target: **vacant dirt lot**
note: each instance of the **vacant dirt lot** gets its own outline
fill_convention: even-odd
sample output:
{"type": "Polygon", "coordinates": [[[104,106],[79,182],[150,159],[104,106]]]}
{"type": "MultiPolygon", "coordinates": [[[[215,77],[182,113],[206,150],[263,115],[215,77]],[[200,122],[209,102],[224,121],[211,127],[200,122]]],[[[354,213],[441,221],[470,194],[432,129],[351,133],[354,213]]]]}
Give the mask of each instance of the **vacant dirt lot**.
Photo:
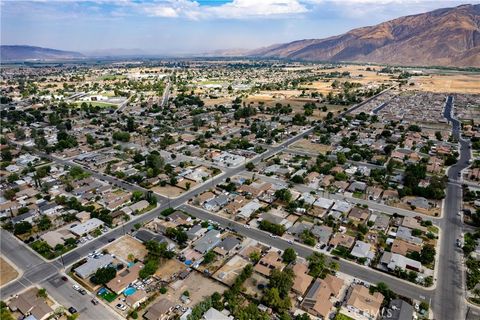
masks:
{"type": "Polygon", "coordinates": [[[14,266],[10,265],[7,261],[2,258],[0,258],[0,286],[1,286],[13,280],[18,276],[18,272],[15,270],[14,266]]]}
{"type": "Polygon", "coordinates": [[[161,186],[156,186],[150,189],[154,192],[164,196],[171,197],[177,197],[186,191],[183,190],[183,189],[176,187],[168,185],[167,185],[163,187],[161,186]]]}
{"type": "Polygon", "coordinates": [[[289,147],[290,149],[308,152],[319,153],[325,154],[326,152],[331,150],[331,146],[327,145],[324,145],[310,142],[309,140],[302,139],[289,147]]]}
{"type": "Polygon", "coordinates": [[[129,254],[132,254],[136,259],[143,260],[147,253],[147,251],[142,243],[138,240],[132,237],[127,235],[114,242],[106,247],[109,253],[114,254],[118,258],[127,262],[129,254]]]}
{"type": "Polygon", "coordinates": [[[243,269],[250,262],[245,259],[237,255],[231,259],[214,274],[213,277],[224,283],[231,286],[234,282],[237,276],[241,273],[243,269]]]}
{"type": "Polygon", "coordinates": [[[192,270],[192,273],[184,280],[180,280],[175,282],[170,285],[166,294],[168,299],[176,303],[180,303],[179,299],[184,292],[188,290],[190,296],[190,300],[189,307],[193,306],[207,297],[212,295],[215,292],[223,293],[227,288],[227,287],[192,270]]]}
{"type": "Polygon", "coordinates": [[[450,92],[461,93],[476,94],[480,93],[480,74],[467,74],[465,75],[432,75],[428,76],[414,77],[412,81],[415,85],[411,87],[412,89],[419,90],[435,92],[450,93],[450,92]]]}
{"type": "Polygon", "coordinates": [[[175,259],[171,259],[169,260],[163,261],[161,265],[157,271],[156,270],[155,276],[159,278],[164,281],[169,281],[170,278],[175,274],[177,274],[186,269],[185,265],[179,261],[175,259]]]}

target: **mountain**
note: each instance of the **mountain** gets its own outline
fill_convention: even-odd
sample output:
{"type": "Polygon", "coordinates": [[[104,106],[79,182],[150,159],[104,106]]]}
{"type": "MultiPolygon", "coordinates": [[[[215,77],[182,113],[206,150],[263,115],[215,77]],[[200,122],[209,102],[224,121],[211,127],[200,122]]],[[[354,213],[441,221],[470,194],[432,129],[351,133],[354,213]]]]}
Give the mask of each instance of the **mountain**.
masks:
{"type": "Polygon", "coordinates": [[[122,48],[113,48],[111,49],[101,49],[92,51],[84,52],[84,54],[90,57],[131,57],[133,56],[138,57],[143,56],[147,56],[150,54],[141,49],[134,48],[130,49],[122,48]]]}
{"type": "Polygon", "coordinates": [[[402,17],[372,26],[355,29],[343,34],[323,39],[310,39],[275,45],[251,51],[247,55],[261,57],[272,57],[316,61],[338,61],[365,62],[400,65],[445,66],[456,66],[460,67],[473,66],[480,67],[480,4],[472,5],[468,4],[452,8],[439,9],[430,12],[402,17]]]}
{"type": "Polygon", "coordinates": [[[13,61],[36,60],[64,60],[81,59],[86,57],[80,53],[76,52],[66,51],[32,46],[20,45],[0,45],[0,61],[13,61]]]}

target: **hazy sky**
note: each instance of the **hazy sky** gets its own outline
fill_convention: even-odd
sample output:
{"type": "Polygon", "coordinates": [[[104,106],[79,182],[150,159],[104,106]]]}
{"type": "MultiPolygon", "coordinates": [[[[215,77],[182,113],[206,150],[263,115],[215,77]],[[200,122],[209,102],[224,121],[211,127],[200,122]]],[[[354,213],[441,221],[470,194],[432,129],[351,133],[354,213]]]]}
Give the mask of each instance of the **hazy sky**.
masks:
{"type": "Polygon", "coordinates": [[[429,11],[437,8],[459,6],[463,1],[449,0],[204,0],[151,0],[147,1],[133,0],[107,0],[85,1],[65,0],[61,1],[47,0],[26,1],[18,0],[0,0],[1,20],[1,44],[24,44],[84,52],[113,48],[140,49],[147,53],[173,54],[184,53],[199,53],[219,49],[242,48],[255,48],[283,42],[307,38],[320,38],[342,33],[356,27],[371,25],[401,16],[429,11]]]}

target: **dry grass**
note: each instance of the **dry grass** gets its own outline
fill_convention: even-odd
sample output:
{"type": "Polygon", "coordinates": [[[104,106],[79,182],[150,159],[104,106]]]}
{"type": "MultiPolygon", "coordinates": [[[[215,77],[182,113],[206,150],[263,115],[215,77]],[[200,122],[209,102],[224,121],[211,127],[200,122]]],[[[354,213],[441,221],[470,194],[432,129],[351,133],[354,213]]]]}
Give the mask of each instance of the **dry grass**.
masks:
{"type": "MultiPolygon", "coordinates": [[[[179,280],[171,284],[166,294],[167,298],[175,303],[180,303],[179,299],[183,293],[188,290],[190,297],[191,302],[189,304],[190,307],[195,305],[207,297],[211,296],[215,292],[219,292],[221,295],[227,288],[227,287],[211,279],[204,276],[197,272],[193,271],[185,280],[179,280]]],[[[164,297],[166,295],[161,295],[164,297]]]]}
{"type": "Polygon", "coordinates": [[[416,85],[412,86],[408,86],[412,89],[426,91],[445,93],[455,93],[478,94],[480,93],[480,75],[476,74],[459,74],[457,75],[434,75],[414,77],[412,81],[416,85]]]}
{"type": "Polygon", "coordinates": [[[0,286],[1,286],[15,279],[18,275],[18,273],[14,267],[5,260],[2,258],[0,258],[0,286]]]}
{"type": "Polygon", "coordinates": [[[168,281],[173,275],[177,274],[186,269],[185,265],[179,261],[175,259],[170,259],[162,262],[162,263],[158,269],[155,274],[155,276],[164,281],[168,281]]]}
{"type": "Polygon", "coordinates": [[[304,139],[302,139],[289,147],[289,148],[293,150],[306,151],[304,152],[320,153],[325,154],[326,152],[331,151],[331,146],[329,145],[325,145],[314,143],[308,140],[304,139]]]}
{"type": "Polygon", "coordinates": [[[226,284],[230,286],[233,284],[237,276],[241,273],[243,269],[250,262],[237,255],[235,255],[214,274],[213,277],[226,284]]]}
{"type": "Polygon", "coordinates": [[[161,186],[156,186],[150,189],[154,192],[164,196],[171,197],[177,197],[183,193],[184,193],[184,190],[178,187],[173,186],[169,185],[167,185],[163,187],[161,186]]]}
{"type": "Polygon", "coordinates": [[[138,240],[132,237],[127,235],[122,237],[118,240],[106,247],[109,253],[114,254],[116,257],[125,261],[128,261],[129,254],[132,254],[136,259],[143,260],[147,253],[145,246],[138,240]]]}

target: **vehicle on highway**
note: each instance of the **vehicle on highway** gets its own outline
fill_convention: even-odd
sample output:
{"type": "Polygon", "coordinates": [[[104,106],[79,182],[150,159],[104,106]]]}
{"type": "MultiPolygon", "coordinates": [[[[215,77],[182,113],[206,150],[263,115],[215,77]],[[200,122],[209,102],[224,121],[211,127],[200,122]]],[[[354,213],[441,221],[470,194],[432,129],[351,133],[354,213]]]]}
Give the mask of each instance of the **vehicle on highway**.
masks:
{"type": "Polygon", "coordinates": [[[76,314],[77,312],[77,310],[72,306],[68,309],[69,313],[73,314],[76,314]]]}
{"type": "Polygon", "coordinates": [[[120,310],[125,311],[127,308],[127,306],[123,304],[120,304],[120,303],[116,305],[116,308],[120,310]]]}
{"type": "Polygon", "coordinates": [[[79,291],[81,289],[78,285],[74,285],[72,286],[74,290],[79,291]]]}

